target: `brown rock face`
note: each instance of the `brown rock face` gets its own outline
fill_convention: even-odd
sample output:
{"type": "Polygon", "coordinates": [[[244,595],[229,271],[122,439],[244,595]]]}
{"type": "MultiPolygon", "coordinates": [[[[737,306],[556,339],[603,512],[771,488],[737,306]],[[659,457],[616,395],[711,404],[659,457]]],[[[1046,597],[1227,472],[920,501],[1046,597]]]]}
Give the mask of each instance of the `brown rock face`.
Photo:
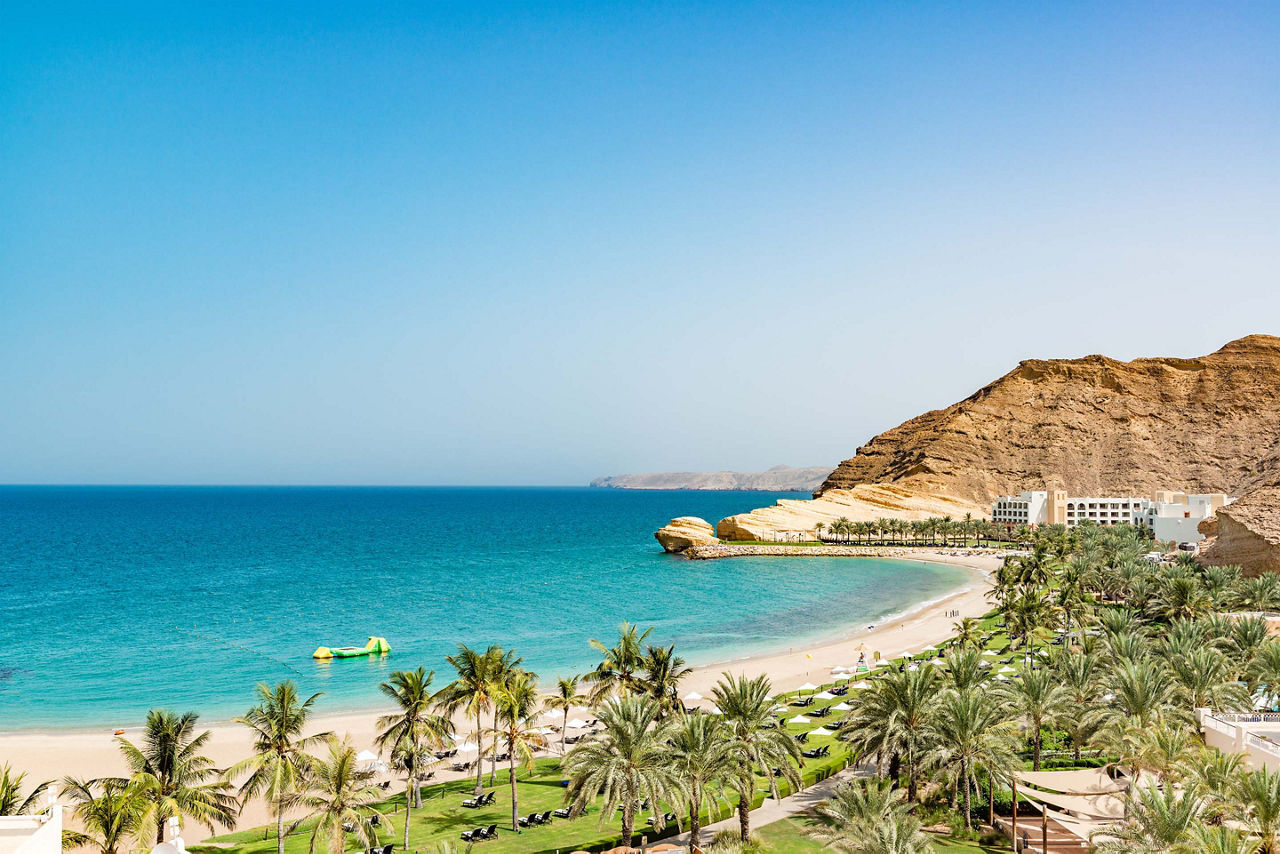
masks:
{"type": "Polygon", "coordinates": [[[1259,464],[1280,450],[1280,337],[1254,335],[1232,342],[1213,354],[1195,359],[1149,358],[1124,362],[1097,355],[1071,360],[1029,360],[958,404],[923,414],[872,439],[835,470],[814,496],[867,484],[892,484],[923,495],[943,495],[988,511],[992,497],[1031,488],[1062,488],[1075,495],[1147,495],[1158,488],[1240,494],[1259,478],[1259,464]]]}
{"type": "Polygon", "coordinates": [[[655,533],[655,537],[667,552],[679,552],[693,545],[711,545],[719,542],[710,523],[698,517],[678,517],[655,533]]]}
{"type": "Polygon", "coordinates": [[[1249,572],[1280,571],[1280,337],[1254,335],[1231,342],[1213,354],[1194,359],[1147,358],[1124,362],[1097,355],[1073,360],[1029,360],[961,402],[917,417],[872,439],[832,473],[809,501],[788,501],[720,521],[718,531],[725,539],[767,539],[777,531],[805,530],[843,516],[856,521],[886,516],[909,519],[932,515],[988,516],[993,497],[1029,489],[1062,488],[1075,495],[1148,495],[1159,489],[1230,493],[1243,498],[1218,513],[1217,538],[1205,553],[1215,563],[1239,563],[1249,572]]]}

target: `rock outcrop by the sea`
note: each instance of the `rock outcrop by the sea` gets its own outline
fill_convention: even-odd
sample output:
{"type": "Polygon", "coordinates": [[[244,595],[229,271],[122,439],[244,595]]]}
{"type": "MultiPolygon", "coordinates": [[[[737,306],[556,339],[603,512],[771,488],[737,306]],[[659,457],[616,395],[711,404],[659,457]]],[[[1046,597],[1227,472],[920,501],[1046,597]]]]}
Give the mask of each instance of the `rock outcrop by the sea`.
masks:
{"type": "Polygon", "coordinates": [[[677,517],[655,533],[655,537],[667,552],[679,552],[694,545],[713,545],[719,542],[710,523],[698,517],[677,517]]]}
{"type": "Polygon", "coordinates": [[[1218,539],[1205,552],[1218,562],[1241,563],[1249,572],[1280,571],[1280,361],[1280,337],[1252,334],[1201,358],[1143,358],[1125,362],[1097,355],[1077,359],[1025,360],[1006,375],[950,407],[925,413],[873,438],[839,466],[815,493],[815,501],[789,501],[722,520],[717,529],[724,539],[772,539],[782,532],[803,532],[842,516],[856,521],[945,515],[987,517],[994,497],[1029,489],[1062,488],[1074,495],[1149,495],[1160,488],[1241,496],[1241,500],[1218,512],[1218,539]]]}

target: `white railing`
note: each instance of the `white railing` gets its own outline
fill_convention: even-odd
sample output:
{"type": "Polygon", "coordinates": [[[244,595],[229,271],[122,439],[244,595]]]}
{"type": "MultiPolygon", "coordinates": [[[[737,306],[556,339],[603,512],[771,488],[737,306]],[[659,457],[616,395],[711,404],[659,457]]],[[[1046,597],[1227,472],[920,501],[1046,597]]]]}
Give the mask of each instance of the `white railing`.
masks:
{"type": "Polygon", "coordinates": [[[1262,736],[1252,733],[1247,733],[1247,744],[1252,749],[1256,749],[1268,754],[1280,760],[1280,744],[1262,736]]]}
{"type": "Polygon", "coordinates": [[[1280,723],[1280,713],[1232,713],[1214,712],[1209,717],[1225,723],[1280,723]]]}

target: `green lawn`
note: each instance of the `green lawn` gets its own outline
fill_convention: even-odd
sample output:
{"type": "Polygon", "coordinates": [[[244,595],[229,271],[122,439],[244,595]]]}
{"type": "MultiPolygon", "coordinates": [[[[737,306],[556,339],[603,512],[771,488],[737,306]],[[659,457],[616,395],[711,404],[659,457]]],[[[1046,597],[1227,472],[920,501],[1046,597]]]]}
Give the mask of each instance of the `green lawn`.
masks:
{"type": "MultiPolygon", "coordinates": [[[[496,786],[489,787],[487,773],[485,790],[498,793],[494,805],[478,810],[460,806],[473,790],[475,778],[424,787],[424,807],[411,813],[409,851],[427,854],[444,841],[462,845],[460,833],[478,826],[499,825],[498,838],[477,843],[477,849],[496,852],[566,852],[578,849],[603,850],[619,844],[620,817],[614,817],[602,828],[598,807],[589,808],[586,814],[573,820],[555,819],[550,826],[533,827],[518,833],[512,831],[509,779],[506,770],[499,770],[496,786]]],[[[565,789],[557,758],[540,759],[532,773],[521,771],[517,776],[519,814],[523,816],[564,806],[565,789]]],[[[203,852],[230,852],[234,854],[275,854],[274,825],[238,831],[210,839],[211,843],[231,844],[230,848],[208,846],[203,852]]],[[[805,786],[827,777],[845,765],[845,750],[833,736],[812,736],[805,748],[831,744],[831,758],[806,760],[801,775],[805,786]]],[[[404,795],[389,796],[379,809],[390,816],[394,832],[383,832],[382,843],[394,843],[398,852],[403,838],[404,795]]],[[[731,794],[704,809],[704,824],[731,817],[736,800],[731,794]]],[[[309,828],[305,825],[286,840],[286,854],[308,854],[309,828]]],[[[839,716],[834,712],[830,719],[815,718],[810,724],[787,724],[787,730],[797,734],[814,728],[839,716]]],[[[637,818],[637,838],[642,834],[656,838],[646,821],[651,813],[646,810],[637,818]]],[[[767,779],[760,777],[754,803],[758,805],[768,793],[767,779]]],[[[784,717],[811,710],[795,708],[784,717]]],[[[193,853],[202,854],[200,845],[192,845],[193,853]]],[[[783,783],[780,794],[790,794],[789,788],[783,783]]],[[[673,823],[663,835],[677,832],[673,823]]]]}
{"type": "MultiPolygon", "coordinates": [[[[814,825],[813,819],[807,816],[797,816],[759,828],[755,833],[771,852],[778,854],[805,854],[827,850],[808,834],[814,825]]],[[[1000,847],[984,846],[974,842],[934,836],[932,840],[935,851],[939,854],[994,854],[1011,850],[1008,846],[1000,847]]]]}

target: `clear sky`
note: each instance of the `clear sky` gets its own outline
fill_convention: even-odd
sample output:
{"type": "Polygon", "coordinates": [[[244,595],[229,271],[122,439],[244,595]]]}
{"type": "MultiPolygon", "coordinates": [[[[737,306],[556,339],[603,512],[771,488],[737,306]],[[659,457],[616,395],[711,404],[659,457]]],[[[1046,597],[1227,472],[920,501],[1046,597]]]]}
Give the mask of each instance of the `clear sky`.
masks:
{"type": "Polygon", "coordinates": [[[110,11],[43,5],[38,17],[6,3],[0,34],[0,482],[562,484],[627,471],[834,464],[878,431],[967,395],[1027,357],[1200,355],[1249,332],[1280,333],[1280,7],[1272,3],[587,3],[571,4],[160,3],[110,11]]]}

